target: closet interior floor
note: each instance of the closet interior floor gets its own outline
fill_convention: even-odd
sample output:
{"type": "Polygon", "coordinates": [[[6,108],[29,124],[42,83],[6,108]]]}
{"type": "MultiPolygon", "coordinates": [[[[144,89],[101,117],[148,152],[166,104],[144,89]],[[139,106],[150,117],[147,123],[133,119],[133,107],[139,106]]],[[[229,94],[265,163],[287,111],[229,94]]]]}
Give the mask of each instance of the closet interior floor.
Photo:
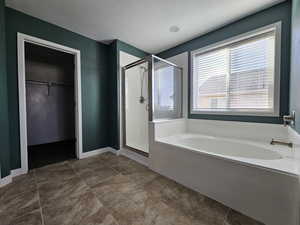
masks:
{"type": "Polygon", "coordinates": [[[71,141],[65,141],[52,143],[33,146],[29,146],[28,149],[28,157],[29,169],[39,168],[48,165],[61,162],[72,159],[76,158],[75,150],[76,152],[75,145],[75,141],[69,140],[71,141]]]}

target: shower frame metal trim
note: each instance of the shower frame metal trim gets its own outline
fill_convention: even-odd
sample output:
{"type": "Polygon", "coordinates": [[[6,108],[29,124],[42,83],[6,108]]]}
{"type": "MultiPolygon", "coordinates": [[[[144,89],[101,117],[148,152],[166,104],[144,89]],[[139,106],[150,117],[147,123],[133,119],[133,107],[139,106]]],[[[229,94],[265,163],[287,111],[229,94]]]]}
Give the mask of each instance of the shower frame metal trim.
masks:
{"type": "Polygon", "coordinates": [[[125,148],[135,152],[146,157],[149,157],[149,153],[143,151],[138,149],[136,149],[127,145],[126,138],[126,88],[125,90],[126,84],[126,76],[126,70],[147,62],[148,62],[148,78],[149,76],[148,83],[148,104],[149,108],[148,109],[148,121],[152,121],[149,119],[152,118],[152,90],[151,86],[152,88],[152,65],[151,60],[153,60],[152,56],[151,55],[142,59],[122,67],[122,136],[123,142],[122,144],[125,148]]]}
{"type": "MultiPolygon", "coordinates": [[[[126,100],[125,96],[126,92],[125,87],[125,82],[126,70],[127,70],[136,66],[144,63],[148,63],[148,96],[148,122],[149,122],[153,121],[153,117],[154,101],[153,103],[154,95],[153,85],[154,75],[154,59],[157,59],[167,64],[177,68],[183,71],[183,68],[175,64],[154,55],[149,55],[144,58],[127,65],[121,68],[122,72],[121,74],[122,78],[121,80],[122,82],[121,86],[122,88],[122,94],[121,92],[122,98],[122,139],[123,141],[122,145],[126,148],[144,156],[149,157],[149,153],[133,148],[127,145],[126,140],[126,109],[125,104],[126,106],[126,100]]],[[[183,84],[181,81],[181,92],[183,92],[183,84]]],[[[181,116],[183,115],[182,112],[182,103],[181,106],[181,116]]],[[[182,73],[181,73],[181,77],[184,74],[182,73]]],[[[183,79],[182,77],[180,78],[183,79]]]]}

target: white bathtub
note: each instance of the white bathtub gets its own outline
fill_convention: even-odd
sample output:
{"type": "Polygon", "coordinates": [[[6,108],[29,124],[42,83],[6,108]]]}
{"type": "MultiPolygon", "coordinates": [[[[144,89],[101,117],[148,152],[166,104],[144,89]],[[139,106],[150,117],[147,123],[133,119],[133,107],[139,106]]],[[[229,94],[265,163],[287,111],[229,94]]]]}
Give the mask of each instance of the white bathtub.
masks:
{"type": "Polygon", "coordinates": [[[299,160],[290,157],[291,148],[283,146],[272,146],[269,141],[257,141],[242,139],[237,139],[192,133],[187,132],[186,124],[180,120],[174,123],[162,124],[152,124],[150,132],[150,167],[154,170],[180,183],[247,215],[268,225],[296,225],[298,184],[298,173],[299,160]]]}
{"type": "Polygon", "coordinates": [[[198,134],[184,133],[156,139],[157,141],[163,143],[193,151],[201,154],[205,154],[210,156],[232,161],[254,167],[260,167],[274,171],[298,177],[300,161],[290,157],[289,156],[293,149],[286,146],[274,146],[267,142],[258,142],[243,140],[238,140],[230,138],[226,138],[210,136],[198,134]]]}
{"type": "Polygon", "coordinates": [[[247,159],[272,160],[276,160],[281,159],[284,157],[277,152],[270,150],[264,146],[257,144],[249,142],[244,141],[240,141],[232,139],[218,137],[208,136],[196,134],[182,134],[180,135],[176,135],[163,138],[158,140],[160,141],[179,146],[188,148],[197,151],[222,157],[240,158],[240,160],[247,159]]]}

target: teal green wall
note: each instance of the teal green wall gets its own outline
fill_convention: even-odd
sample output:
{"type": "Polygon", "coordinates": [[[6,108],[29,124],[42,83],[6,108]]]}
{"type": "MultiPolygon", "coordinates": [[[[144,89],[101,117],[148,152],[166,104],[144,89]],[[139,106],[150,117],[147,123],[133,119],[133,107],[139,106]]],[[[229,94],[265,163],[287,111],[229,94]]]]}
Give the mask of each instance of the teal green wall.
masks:
{"type": "MultiPolygon", "coordinates": [[[[289,89],[290,67],[290,43],[291,21],[291,1],[287,1],[247,17],[204,35],[162,52],[157,55],[163,58],[168,58],[181,53],[194,50],[229,38],[279,21],[282,21],[282,32],[281,65],[281,75],[280,98],[280,117],[235,116],[221,115],[207,115],[191,114],[189,111],[189,118],[198,119],[208,119],[219,120],[238,121],[272,123],[282,123],[282,116],[289,113],[289,89]]],[[[299,8],[297,13],[299,15],[299,8]]],[[[298,66],[300,64],[298,60],[298,66]]],[[[189,78],[190,76],[190,70],[189,72],[189,78]]]]}
{"type": "Polygon", "coordinates": [[[110,146],[116,149],[120,149],[120,145],[119,140],[120,140],[119,127],[119,113],[120,115],[118,104],[119,106],[118,97],[118,78],[120,75],[120,61],[119,63],[120,55],[120,51],[122,51],[135,56],[142,58],[149,54],[135,47],[123,42],[119,40],[114,40],[110,45],[110,66],[111,70],[110,85],[110,97],[109,97],[111,105],[110,106],[110,142],[110,146]]]}
{"type": "Polygon", "coordinates": [[[291,45],[292,50],[291,55],[291,72],[290,93],[290,111],[296,111],[296,121],[295,128],[299,134],[300,132],[300,78],[300,0],[293,0],[292,9],[292,47],[291,45]]]}
{"type": "Polygon", "coordinates": [[[101,148],[106,147],[110,144],[109,140],[108,125],[109,107],[112,105],[108,98],[109,90],[108,91],[109,75],[108,67],[109,59],[109,46],[100,43],[57,26],[48,23],[6,7],[6,25],[7,57],[8,87],[9,108],[11,157],[11,169],[20,168],[20,162],[19,133],[18,98],[17,59],[17,32],[19,32],[77,49],[81,51],[82,99],[83,143],[83,151],[85,152],[101,148]]]}
{"type": "Polygon", "coordinates": [[[109,118],[110,127],[109,132],[109,146],[115,149],[119,149],[119,137],[118,132],[119,125],[118,110],[118,56],[119,56],[117,48],[118,48],[118,43],[117,39],[110,44],[109,61],[110,71],[109,94],[110,104],[109,109],[110,107],[109,118]]]}
{"type": "Polygon", "coordinates": [[[6,53],[5,30],[5,0],[0,0],[0,129],[0,163],[1,177],[4,177],[10,174],[10,157],[9,152],[10,154],[9,143],[9,133],[8,112],[8,108],[7,87],[7,83],[6,60],[6,53]]]}

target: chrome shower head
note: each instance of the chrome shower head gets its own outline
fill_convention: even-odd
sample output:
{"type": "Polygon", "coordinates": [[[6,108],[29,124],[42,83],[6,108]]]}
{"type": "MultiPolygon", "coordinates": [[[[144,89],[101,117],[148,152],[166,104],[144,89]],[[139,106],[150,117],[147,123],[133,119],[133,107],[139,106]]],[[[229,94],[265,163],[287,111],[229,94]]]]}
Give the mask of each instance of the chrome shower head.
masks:
{"type": "Polygon", "coordinates": [[[140,66],[140,68],[142,71],[143,72],[147,72],[149,70],[144,66],[140,66]]]}

